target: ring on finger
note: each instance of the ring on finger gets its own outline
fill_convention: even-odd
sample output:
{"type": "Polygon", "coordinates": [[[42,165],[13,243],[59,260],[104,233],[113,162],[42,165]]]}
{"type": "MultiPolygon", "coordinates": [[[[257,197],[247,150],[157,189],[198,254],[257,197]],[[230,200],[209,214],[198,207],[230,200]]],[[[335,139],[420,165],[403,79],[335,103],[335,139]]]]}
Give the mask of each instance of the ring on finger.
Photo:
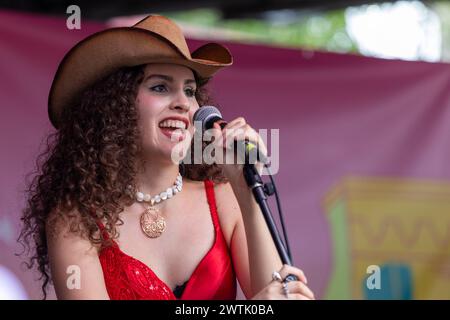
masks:
{"type": "Polygon", "coordinates": [[[272,274],[272,278],[275,282],[276,281],[282,282],[282,278],[279,272],[278,271],[274,271],[272,274]]]}
{"type": "Polygon", "coordinates": [[[287,283],[288,282],[282,282],[282,286],[283,292],[286,297],[287,299],[289,294],[289,289],[287,283]]]}

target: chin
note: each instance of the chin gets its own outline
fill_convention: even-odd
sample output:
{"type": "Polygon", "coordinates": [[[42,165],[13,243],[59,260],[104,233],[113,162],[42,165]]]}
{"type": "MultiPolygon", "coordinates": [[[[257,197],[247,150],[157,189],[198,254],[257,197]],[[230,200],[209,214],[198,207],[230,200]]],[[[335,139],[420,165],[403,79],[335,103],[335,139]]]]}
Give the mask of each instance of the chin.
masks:
{"type": "Polygon", "coordinates": [[[175,147],[175,143],[174,145],[161,148],[160,148],[159,152],[164,159],[167,159],[167,161],[173,163],[173,164],[177,164],[182,161],[181,160],[186,154],[186,152],[181,153],[181,157],[180,155],[179,157],[177,153],[177,158],[175,158],[175,162],[172,158],[173,148],[175,147]]]}

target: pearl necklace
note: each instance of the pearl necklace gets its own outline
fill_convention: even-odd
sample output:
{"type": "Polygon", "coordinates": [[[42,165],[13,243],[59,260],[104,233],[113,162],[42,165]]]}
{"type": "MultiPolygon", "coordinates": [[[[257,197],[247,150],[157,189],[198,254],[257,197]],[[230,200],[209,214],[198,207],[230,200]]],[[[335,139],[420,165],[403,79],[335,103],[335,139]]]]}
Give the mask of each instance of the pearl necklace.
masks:
{"type": "MultiPolygon", "coordinates": [[[[180,173],[178,173],[176,180],[173,186],[168,188],[164,191],[153,197],[149,194],[137,191],[134,196],[137,201],[141,203],[143,202],[148,204],[148,206],[142,213],[140,218],[140,222],[141,228],[145,235],[151,238],[156,238],[160,236],[164,231],[166,227],[166,223],[164,217],[161,216],[158,209],[154,207],[154,205],[171,198],[178,193],[182,191],[183,184],[182,177],[180,173]]],[[[131,185],[127,187],[131,190],[131,185]]]]}

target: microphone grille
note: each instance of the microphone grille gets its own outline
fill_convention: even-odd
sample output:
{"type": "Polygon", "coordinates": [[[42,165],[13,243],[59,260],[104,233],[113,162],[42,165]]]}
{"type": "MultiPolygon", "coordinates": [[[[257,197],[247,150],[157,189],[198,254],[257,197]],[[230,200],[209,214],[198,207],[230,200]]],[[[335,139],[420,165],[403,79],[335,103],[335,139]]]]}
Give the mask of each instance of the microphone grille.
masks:
{"type": "Polygon", "coordinates": [[[203,106],[198,109],[195,113],[193,117],[194,122],[195,121],[201,121],[202,123],[203,130],[207,129],[205,128],[209,120],[210,119],[214,118],[218,118],[222,119],[222,115],[218,109],[214,106],[208,106],[210,105],[206,106],[203,106]]]}

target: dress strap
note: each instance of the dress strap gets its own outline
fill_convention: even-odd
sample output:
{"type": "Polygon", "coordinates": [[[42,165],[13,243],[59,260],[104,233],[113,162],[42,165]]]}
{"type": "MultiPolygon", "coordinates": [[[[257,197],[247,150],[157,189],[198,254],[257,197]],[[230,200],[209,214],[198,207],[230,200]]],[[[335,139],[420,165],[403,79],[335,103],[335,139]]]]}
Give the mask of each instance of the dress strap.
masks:
{"type": "Polygon", "coordinates": [[[208,203],[209,205],[210,210],[213,223],[215,228],[220,228],[218,215],[217,211],[215,195],[214,190],[214,182],[210,180],[206,179],[208,180],[204,180],[205,189],[208,203]]]}
{"type": "Polygon", "coordinates": [[[105,240],[109,240],[109,236],[107,231],[105,227],[101,221],[96,217],[95,213],[91,212],[92,217],[94,218],[97,225],[101,233],[102,238],[105,240]]]}

